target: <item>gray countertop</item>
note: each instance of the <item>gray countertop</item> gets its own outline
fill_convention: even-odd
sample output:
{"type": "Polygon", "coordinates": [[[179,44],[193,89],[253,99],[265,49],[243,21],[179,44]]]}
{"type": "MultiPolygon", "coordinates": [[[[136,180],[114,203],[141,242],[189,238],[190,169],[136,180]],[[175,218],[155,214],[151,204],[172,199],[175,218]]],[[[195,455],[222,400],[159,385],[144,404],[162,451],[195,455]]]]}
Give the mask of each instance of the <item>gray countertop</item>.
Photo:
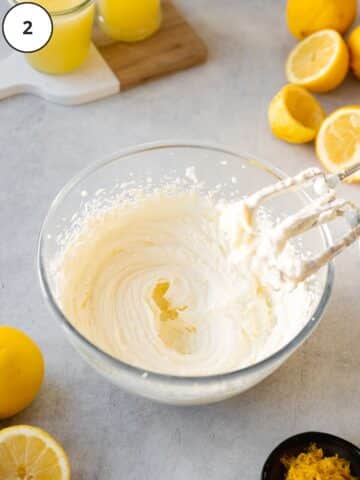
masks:
{"type": "MultiPolygon", "coordinates": [[[[265,457],[275,445],[289,435],[306,430],[320,430],[332,432],[359,444],[360,440],[360,301],[359,297],[360,269],[359,249],[353,248],[337,261],[335,286],[331,301],[320,326],[310,340],[273,375],[255,388],[231,400],[210,406],[181,408],[169,407],[131,396],[109,383],[87,365],[68,343],[60,327],[49,313],[41,296],[34,261],[37,235],[50,201],[65,182],[81,168],[123,147],[142,142],[171,138],[219,142],[273,163],[290,173],[316,163],[313,146],[292,146],[274,139],[269,131],[266,113],[269,100],[285,82],[284,63],[288,51],[295,42],[288,32],[284,20],[284,1],[274,0],[176,0],[208,45],[211,54],[206,65],[158,80],[125,93],[96,103],[74,108],[61,107],[31,96],[11,98],[0,103],[0,232],[0,322],[19,327],[31,335],[40,345],[46,358],[46,379],[40,395],[30,408],[0,426],[24,423],[42,427],[57,437],[70,456],[74,480],[231,479],[258,480],[265,457]]],[[[320,98],[327,112],[346,104],[360,103],[360,83],[350,77],[338,90],[320,98]]],[[[360,203],[360,186],[343,187],[343,193],[360,203]]],[[[2,44],[0,55],[6,55],[6,49],[2,44]]]]}

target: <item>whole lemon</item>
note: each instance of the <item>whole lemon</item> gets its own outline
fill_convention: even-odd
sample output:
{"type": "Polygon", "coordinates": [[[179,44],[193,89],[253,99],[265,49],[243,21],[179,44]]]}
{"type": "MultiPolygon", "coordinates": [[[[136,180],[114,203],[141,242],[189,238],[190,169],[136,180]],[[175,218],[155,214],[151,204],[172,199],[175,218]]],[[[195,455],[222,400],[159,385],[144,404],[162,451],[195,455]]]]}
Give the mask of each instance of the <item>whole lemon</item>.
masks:
{"type": "Polygon", "coordinates": [[[7,326],[0,326],[0,419],[11,417],[25,408],[34,400],[41,386],[44,375],[44,363],[42,353],[36,344],[25,334],[17,329],[7,326]]]}
{"type": "Polygon", "coordinates": [[[353,72],[360,80],[360,26],[359,26],[353,30],[350,35],[348,39],[348,45],[350,53],[350,65],[353,72]]]}
{"type": "Polygon", "coordinates": [[[288,0],[286,13],[288,28],[297,39],[302,39],[311,34],[320,30],[327,29],[332,29],[336,30],[340,33],[344,33],[350,26],[353,22],[357,14],[357,0],[288,0]]]}

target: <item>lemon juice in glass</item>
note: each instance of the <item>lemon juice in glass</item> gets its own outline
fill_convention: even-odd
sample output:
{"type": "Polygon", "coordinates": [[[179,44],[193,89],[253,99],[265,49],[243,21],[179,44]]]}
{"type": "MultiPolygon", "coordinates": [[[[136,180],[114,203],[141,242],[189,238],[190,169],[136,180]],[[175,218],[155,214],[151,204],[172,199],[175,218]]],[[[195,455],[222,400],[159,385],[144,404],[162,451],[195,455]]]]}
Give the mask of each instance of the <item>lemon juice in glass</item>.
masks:
{"type": "MultiPolygon", "coordinates": [[[[37,3],[44,7],[50,13],[53,23],[53,33],[49,42],[41,49],[35,52],[26,54],[26,57],[31,66],[42,72],[52,74],[65,74],[74,71],[84,63],[88,55],[91,41],[91,36],[95,10],[94,0],[37,0],[37,3]]],[[[14,3],[21,3],[20,1],[14,0],[14,3]]]]}
{"type": "Polygon", "coordinates": [[[134,42],[142,40],[150,36],[158,30],[161,24],[162,17],[161,6],[161,0],[98,0],[99,22],[102,29],[109,37],[119,41],[130,42],[134,42]]]}

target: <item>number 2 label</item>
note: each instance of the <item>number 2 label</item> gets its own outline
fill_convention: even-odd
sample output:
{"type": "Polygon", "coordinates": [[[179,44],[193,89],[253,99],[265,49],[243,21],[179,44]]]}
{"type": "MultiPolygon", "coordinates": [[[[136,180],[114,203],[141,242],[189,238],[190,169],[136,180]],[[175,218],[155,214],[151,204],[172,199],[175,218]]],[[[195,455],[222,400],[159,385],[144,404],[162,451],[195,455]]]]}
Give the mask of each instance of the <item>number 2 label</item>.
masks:
{"type": "Polygon", "coordinates": [[[30,53],[35,52],[45,47],[50,40],[53,32],[53,24],[51,16],[45,8],[38,4],[27,1],[20,1],[10,8],[5,15],[2,22],[2,32],[7,43],[15,50],[25,53],[30,53]]]}
{"type": "Polygon", "coordinates": [[[32,22],[27,20],[28,21],[24,21],[23,23],[26,27],[24,31],[23,32],[24,35],[30,35],[28,34],[32,35],[34,33],[31,30],[32,26],[32,22]]]}

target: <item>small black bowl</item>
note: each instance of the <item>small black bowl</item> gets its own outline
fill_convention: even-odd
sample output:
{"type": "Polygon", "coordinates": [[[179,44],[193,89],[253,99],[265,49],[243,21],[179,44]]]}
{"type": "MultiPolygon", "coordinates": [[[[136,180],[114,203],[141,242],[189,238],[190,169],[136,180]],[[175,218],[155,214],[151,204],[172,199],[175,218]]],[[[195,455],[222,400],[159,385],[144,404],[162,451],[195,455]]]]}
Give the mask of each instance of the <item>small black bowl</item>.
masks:
{"type": "Polygon", "coordinates": [[[337,454],[342,458],[347,459],[350,463],[352,476],[360,478],[360,449],[349,442],[343,439],[330,434],[318,432],[306,432],[294,436],[287,439],[274,449],[266,461],[263,468],[261,480],[284,480],[286,475],[286,470],[281,461],[282,457],[293,456],[297,456],[302,452],[306,452],[311,444],[315,443],[318,447],[323,449],[325,456],[333,456],[337,454]]]}

